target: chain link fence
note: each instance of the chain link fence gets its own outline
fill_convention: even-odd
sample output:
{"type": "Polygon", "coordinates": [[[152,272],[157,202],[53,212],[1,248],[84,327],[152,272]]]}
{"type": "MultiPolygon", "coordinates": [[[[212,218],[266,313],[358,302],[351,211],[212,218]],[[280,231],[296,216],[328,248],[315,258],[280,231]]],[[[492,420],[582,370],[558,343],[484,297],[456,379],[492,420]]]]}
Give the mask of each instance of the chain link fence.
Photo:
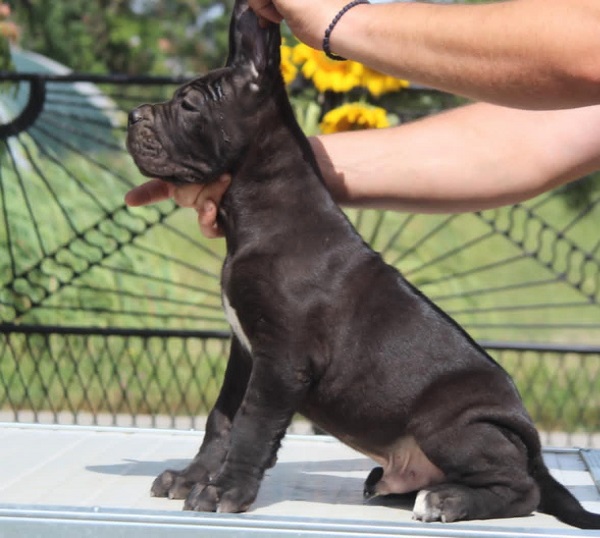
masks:
{"type": "MultiPolygon", "coordinates": [[[[228,333],[157,332],[117,330],[66,329],[54,327],[5,327],[0,335],[0,407],[3,420],[12,421],[111,426],[202,429],[206,417],[218,395],[228,355],[229,337],[228,333]]],[[[533,346],[483,342],[490,354],[510,372],[523,396],[525,404],[542,434],[543,441],[549,445],[599,447],[600,395],[597,384],[600,377],[600,346],[572,347],[543,345],[533,346]]]]}

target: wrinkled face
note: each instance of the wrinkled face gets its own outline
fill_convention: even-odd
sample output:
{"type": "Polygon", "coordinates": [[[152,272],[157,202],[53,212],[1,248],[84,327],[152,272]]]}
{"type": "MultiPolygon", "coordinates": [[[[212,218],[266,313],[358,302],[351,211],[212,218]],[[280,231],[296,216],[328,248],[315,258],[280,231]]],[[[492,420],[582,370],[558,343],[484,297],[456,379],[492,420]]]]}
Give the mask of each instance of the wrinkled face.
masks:
{"type": "Polygon", "coordinates": [[[248,9],[245,1],[237,1],[230,28],[230,52],[226,67],[213,71],[184,85],[177,90],[170,101],[152,105],[143,105],[132,111],[129,116],[127,147],[140,171],[145,175],[175,182],[210,182],[224,172],[233,170],[244,151],[251,141],[258,112],[271,91],[274,83],[279,79],[279,28],[273,24],[264,29],[260,27],[254,14],[248,9]]]}

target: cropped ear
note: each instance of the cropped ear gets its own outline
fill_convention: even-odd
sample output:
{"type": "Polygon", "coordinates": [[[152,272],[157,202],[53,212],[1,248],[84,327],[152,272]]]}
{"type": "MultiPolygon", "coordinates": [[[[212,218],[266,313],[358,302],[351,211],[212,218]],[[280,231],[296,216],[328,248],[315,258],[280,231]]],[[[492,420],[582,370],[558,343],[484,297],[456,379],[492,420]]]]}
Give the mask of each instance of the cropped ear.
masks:
{"type": "Polygon", "coordinates": [[[230,24],[229,39],[229,54],[227,59],[226,66],[248,66],[259,76],[273,69],[279,70],[280,62],[280,46],[281,40],[279,26],[270,22],[263,28],[254,13],[248,6],[247,0],[236,0],[230,24]]]}

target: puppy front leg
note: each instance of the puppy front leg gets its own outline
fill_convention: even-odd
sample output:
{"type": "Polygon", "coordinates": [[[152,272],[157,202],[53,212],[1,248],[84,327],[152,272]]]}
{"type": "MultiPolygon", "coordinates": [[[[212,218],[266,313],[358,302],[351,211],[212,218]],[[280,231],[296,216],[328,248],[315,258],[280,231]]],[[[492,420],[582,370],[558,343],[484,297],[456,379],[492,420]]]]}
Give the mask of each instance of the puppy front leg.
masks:
{"type": "Polygon", "coordinates": [[[234,420],[228,454],[219,474],[205,488],[195,487],[187,498],[184,509],[202,511],[239,512],[247,510],[256,497],[265,470],[274,465],[281,440],[300,402],[308,390],[308,385],[305,381],[305,376],[297,375],[288,363],[283,364],[268,357],[254,357],[253,367],[245,396],[234,420]]]}

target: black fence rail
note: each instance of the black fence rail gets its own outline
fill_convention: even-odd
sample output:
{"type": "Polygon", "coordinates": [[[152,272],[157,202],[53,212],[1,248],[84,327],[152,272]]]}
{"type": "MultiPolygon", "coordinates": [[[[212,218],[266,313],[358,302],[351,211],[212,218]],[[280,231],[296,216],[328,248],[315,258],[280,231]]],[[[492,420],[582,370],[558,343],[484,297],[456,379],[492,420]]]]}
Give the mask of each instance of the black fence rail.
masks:
{"type": "MultiPolygon", "coordinates": [[[[0,409],[6,420],[42,420],[54,422],[203,427],[203,418],[216,396],[225,361],[229,332],[220,307],[219,274],[224,251],[222,242],[202,238],[193,215],[167,201],[152,207],[131,209],[123,205],[124,192],[143,181],[124,148],[126,112],[141,103],[164,100],[182,80],[109,76],[0,73],[0,409]]],[[[371,211],[347,211],[360,233],[393,265],[480,340],[515,377],[527,405],[541,430],[567,433],[566,442],[599,447],[600,417],[600,189],[595,176],[517,206],[463,215],[416,215],[371,211]]],[[[419,89],[407,89],[391,102],[403,122],[453,104],[451,99],[419,89]]]]}

